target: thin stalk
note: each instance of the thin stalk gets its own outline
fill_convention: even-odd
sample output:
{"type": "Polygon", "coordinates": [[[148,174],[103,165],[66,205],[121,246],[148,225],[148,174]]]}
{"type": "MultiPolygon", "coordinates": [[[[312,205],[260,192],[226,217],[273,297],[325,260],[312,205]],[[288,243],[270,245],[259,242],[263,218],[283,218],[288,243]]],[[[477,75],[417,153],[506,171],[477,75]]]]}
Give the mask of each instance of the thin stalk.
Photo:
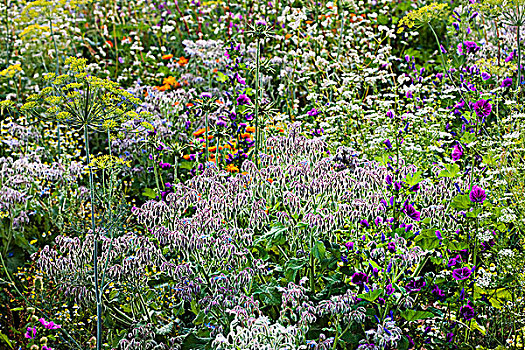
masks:
{"type": "MultiPolygon", "coordinates": [[[[56,38],[55,40],[51,19],[49,19],[50,28],[51,36],[52,37],[55,51],[56,61],[56,69],[55,73],[57,77],[59,74],[59,67],[60,63],[58,49],[56,43],[56,38]]],[[[57,146],[58,156],[62,155],[61,154],[61,143],[60,126],[60,122],[57,122],[57,146]]]]}
{"type": "Polygon", "coordinates": [[[209,117],[209,113],[210,112],[206,111],[205,120],[205,154],[206,156],[205,161],[204,163],[208,162],[209,158],[208,141],[208,133],[209,117]]]}
{"type": "MultiPolygon", "coordinates": [[[[94,237],[93,255],[94,275],[95,292],[96,302],[97,322],[96,339],[97,343],[96,348],[98,350],[102,350],[102,308],[101,299],[98,281],[98,242],[99,236],[96,231],[94,203],[95,198],[93,174],[91,167],[88,166],[90,186],[91,218],[91,224],[94,237]]],[[[88,133],[88,126],[84,124],[84,136],[86,156],[86,161],[89,166],[90,160],[89,142],[88,133]]]]}
{"type": "Polygon", "coordinates": [[[520,26],[517,26],[517,38],[518,58],[518,76],[517,83],[516,87],[518,96],[519,96],[521,84],[521,54],[520,35],[520,26]]]}
{"type": "Polygon", "coordinates": [[[255,135],[255,162],[258,169],[259,167],[258,157],[259,139],[258,135],[259,127],[259,122],[258,118],[259,114],[259,79],[260,57],[260,40],[257,36],[256,45],[257,43],[256,56],[256,91],[255,96],[256,94],[255,103],[255,130],[256,128],[255,135]]]}

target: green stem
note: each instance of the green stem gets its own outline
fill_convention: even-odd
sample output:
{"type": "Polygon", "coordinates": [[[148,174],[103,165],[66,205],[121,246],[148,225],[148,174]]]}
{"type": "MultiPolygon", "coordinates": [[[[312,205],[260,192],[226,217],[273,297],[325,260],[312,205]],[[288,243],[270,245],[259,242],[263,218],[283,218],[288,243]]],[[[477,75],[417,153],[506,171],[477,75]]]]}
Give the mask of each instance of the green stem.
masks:
{"type": "Polygon", "coordinates": [[[102,307],[98,279],[98,245],[99,235],[96,230],[94,202],[95,199],[93,173],[91,167],[89,166],[90,162],[89,140],[88,135],[88,126],[84,124],[84,136],[86,156],[86,161],[88,165],[90,186],[91,217],[91,222],[92,232],[94,236],[93,257],[94,274],[95,296],[96,302],[97,324],[96,338],[97,342],[96,350],[102,350],[102,307]]]}
{"type": "Polygon", "coordinates": [[[518,58],[518,78],[516,86],[518,97],[521,89],[521,54],[520,35],[520,26],[517,26],[517,38],[518,58]]]}
{"type": "Polygon", "coordinates": [[[260,40],[257,36],[256,45],[257,43],[256,56],[256,78],[255,109],[255,162],[258,169],[259,167],[258,157],[259,143],[259,136],[258,138],[259,130],[259,118],[258,120],[259,112],[259,79],[260,57],[260,40]]]}
{"type": "MultiPolygon", "coordinates": [[[[51,36],[52,37],[55,51],[56,59],[56,68],[55,75],[58,76],[59,74],[59,70],[60,62],[58,50],[56,43],[56,38],[55,40],[51,19],[49,19],[50,28],[51,36]]],[[[58,156],[62,155],[61,154],[61,143],[60,126],[60,122],[57,122],[57,146],[58,156]]]]}

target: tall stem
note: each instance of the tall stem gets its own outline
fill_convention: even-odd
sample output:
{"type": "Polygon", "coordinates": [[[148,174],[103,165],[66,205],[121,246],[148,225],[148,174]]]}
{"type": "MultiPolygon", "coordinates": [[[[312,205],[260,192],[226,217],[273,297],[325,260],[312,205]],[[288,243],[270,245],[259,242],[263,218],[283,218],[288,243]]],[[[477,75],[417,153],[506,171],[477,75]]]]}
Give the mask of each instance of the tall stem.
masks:
{"type": "MultiPolygon", "coordinates": [[[[56,38],[55,40],[51,19],[49,19],[50,29],[51,34],[53,41],[55,51],[56,61],[56,67],[55,76],[59,76],[59,66],[60,64],[58,50],[56,43],[56,38]]],[[[58,142],[57,146],[58,152],[58,156],[62,155],[61,154],[61,143],[60,126],[60,122],[57,122],[57,142],[58,142]]]]}
{"type": "Polygon", "coordinates": [[[518,58],[518,78],[516,87],[518,96],[519,96],[521,84],[521,54],[520,35],[520,26],[517,26],[517,38],[518,58]]]}
{"type": "Polygon", "coordinates": [[[205,166],[209,159],[208,138],[208,136],[209,130],[208,132],[209,126],[209,113],[210,112],[206,111],[205,120],[205,152],[206,158],[204,164],[205,166]]]}
{"type": "Polygon", "coordinates": [[[259,144],[259,117],[258,119],[259,113],[259,77],[260,55],[260,40],[257,36],[256,45],[257,43],[256,56],[256,87],[255,110],[255,160],[257,168],[259,168],[258,156],[259,144]]]}
{"type": "Polygon", "coordinates": [[[99,235],[96,231],[94,203],[95,198],[93,174],[91,167],[89,166],[90,160],[89,142],[88,133],[88,126],[84,125],[84,136],[86,156],[86,161],[88,165],[90,186],[91,217],[91,222],[92,232],[94,236],[93,257],[94,274],[95,294],[96,302],[97,322],[96,339],[97,343],[96,350],[102,350],[102,309],[98,278],[98,245],[99,235]]]}

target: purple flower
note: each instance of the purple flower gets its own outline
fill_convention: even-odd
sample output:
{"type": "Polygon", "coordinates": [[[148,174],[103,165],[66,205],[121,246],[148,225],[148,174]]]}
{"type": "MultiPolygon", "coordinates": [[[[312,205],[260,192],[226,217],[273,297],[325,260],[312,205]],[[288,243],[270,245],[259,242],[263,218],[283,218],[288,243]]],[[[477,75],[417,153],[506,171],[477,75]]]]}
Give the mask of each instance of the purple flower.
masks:
{"type": "Polygon", "coordinates": [[[506,57],[504,61],[507,63],[513,60],[514,56],[514,51],[512,52],[506,57]]]}
{"type": "Polygon", "coordinates": [[[389,242],[387,246],[387,250],[393,253],[397,252],[396,251],[396,246],[394,242],[389,242]]]}
{"type": "Polygon", "coordinates": [[[388,174],[387,176],[386,174],[385,181],[387,185],[391,185],[392,183],[392,179],[391,175],[388,174]]]}
{"type": "Polygon", "coordinates": [[[317,109],[316,108],[312,108],[311,110],[307,112],[308,115],[312,117],[317,116],[319,113],[317,109]]]}
{"type": "Polygon", "coordinates": [[[482,99],[474,103],[473,107],[478,117],[486,117],[491,114],[492,109],[492,105],[486,100],[482,99]]]}
{"type": "Polygon", "coordinates": [[[456,264],[461,263],[462,260],[460,255],[456,255],[456,257],[450,259],[447,265],[449,267],[455,266],[456,264]]]}
{"type": "Polygon", "coordinates": [[[39,321],[44,327],[44,328],[49,329],[57,329],[61,328],[61,325],[58,325],[56,324],[52,321],[45,321],[45,319],[44,318],[40,318],[39,321]]]}
{"type": "Polygon", "coordinates": [[[470,53],[475,53],[480,50],[480,48],[475,42],[469,41],[465,41],[464,44],[467,52],[470,53]]]}
{"type": "Polygon", "coordinates": [[[486,194],[485,190],[484,190],[478,186],[474,185],[469,195],[470,200],[475,203],[483,203],[486,198],[486,194]]]}
{"type": "Polygon", "coordinates": [[[409,282],[405,287],[408,293],[420,291],[426,284],[425,280],[422,278],[418,278],[420,279],[415,279],[409,282]]]}
{"type": "Polygon", "coordinates": [[[387,295],[391,295],[394,291],[394,289],[392,285],[393,284],[388,284],[385,288],[385,289],[387,295]]]}
{"type": "Polygon", "coordinates": [[[482,72],[481,76],[484,81],[485,81],[491,78],[491,75],[485,72],[482,72]]]}
{"type": "Polygon", "coordinates": [[[443,74],[441,73],[437,73],[436,76],[441,82],[443,78],[443,74]]]}
{"type": "Polygon", "coordinates": [[[504,79],[502,82],[501,87],[508,87],[512,86],[512,78],[509,77],[509,78],[504,79]]]}
{"type": "Polygon", "coordinates": [[[207,92],[202,92],[204,93],[201,93],[200,97],[203,98],[212,98],[212,97],[211,93],[207,92]]]}
{"type": "Polygon", "coordinates": [[[25,338],[30,339],[34,339],[36,334],[36,327],[28,327],[26,332],[25,334],[25,338]]]}
{"type": "Polygon", "coordinates": [[[445,298],[445,294],[443,292],[439,287],[437,284],[436,284],[432,290],[431,292],[437,299],[441,300],[445,298]]]}
{"type": "Polygon", "coordinates": [[[446,338],[447,342],[452,342],[454,337],[454,333],[447,333],[446,338]]]}
{"type": "Polygon", "coordinates": [[[218,121],[217,119],[216,125],[220,127],[224,127],[226,126],[226,122],[224,121],[219,119],[218,121]]]}
{"type": "Polygon", "coordinates": [[[353,250],[354,246],[354,242],[347,242],[344,244],[347,249],[349,250],[353,250]]]}
{"type": "Polygon", "coordinates": [[[384,143],[387,148],[387,149],[391,149],[392,147],[392,145],[389,139],[387,139],[382,143],[384,143]]]}
{"type": "Polygon", "coordinates": [[[118,60],[122,65],[124,63],[124,59],[121,57],[119,57],[118,60]]]}
{"type": "Polygon", "coordinates": [[[452,159],[454,162],[458,160],[462,157],[463,153],[463,149],[462,149],[461,145],[457,144],[458,145],[455,145],[451,155],[452,159]]]}
{"type": "Polygon", "coordinates": [[[453,272],[453,278],[456,280],[464,280],[469,278],[472,273],[471,269],[467,268],[469,267],[464,267],[462,268],[454,269],[453,272]]]}
{"type": "Polygon", "coordinates": [[[244,79],[239,75],[237,73],[237,79],[238,83],[239,83],[243,85],[247,84],[246,83],[244,79]]]}
{"type": "Polygon", "coordinates": [[[240,94],[237,98],[236,100],[238,105],[246,105],[251,103],[251,99],[247,96],[244,94],[240,94]]]}
{"type": "Polygon", "coordinates": [[[361,272],[358,272],[354,273],[351,279],[351,282],[356,285],[361,286],[362,286],[366,283],[368,283],[368,277],[365,273],[361,272]]]}
{"type": "Polygon", "coordinates": [[[390,109],[386,114],[387,117],[392,119],[393,117],[394,119],[394,114],[390,109]]]}
{"type": "Polygon", "coordinates": [[[406,92],[406,97],[409,98],[413,98],[413,95],[411,91],[410,90],[406,92]]]}
{"type": "Polygon", "coordinates": [[[474,308],[472,306],[469,300],[467,303],[468,304],[463,305],[460,309],[459,313],[460,317],[468,321],[469,320],[473,319],[475,316],[474,308]]]}
{"type": "Polygon", "coordinates": [[[420,221],[420,212],[419,212],[410,204],[408,204],[405,208],[404,210],[405,214],[415,221],[420,221]]]}
{"type": "Polygon", "coordinates": [[[362,219],[364,220],[359,221],[359,223],[367,228],[371,227],[370,226],[367,220],[366,219],[362,219]]]}

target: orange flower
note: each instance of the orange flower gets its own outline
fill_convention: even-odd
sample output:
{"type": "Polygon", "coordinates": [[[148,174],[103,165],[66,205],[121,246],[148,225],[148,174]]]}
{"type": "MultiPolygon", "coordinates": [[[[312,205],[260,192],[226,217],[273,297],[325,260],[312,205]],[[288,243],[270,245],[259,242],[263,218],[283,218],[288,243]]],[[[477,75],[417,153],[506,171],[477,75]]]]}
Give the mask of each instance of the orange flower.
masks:
{"type": "Polygon", "coordinates": [[[311,24],[314,22],[309,20],[304,22],[307,24],[311,24]]]}
{"type": "Polygon", "coordinates": [[[163,80],[163,84],[166,85],[175,85],[177,82],[175,78],[171,76],[167,77],[169,78],[164,78],[163,80]]]}
{"type": "Polygon", "coordinates": [[[212,146],[214,147],[210,147],[209,150],[208,148],[209,152],[215,152],[217,148],[215,147],[217,146],[212,146]]]}
{"type": "Polygon", "coordinates": [[[208,135],[208,140],[214,139],[212,138],[215,136],[211,135],[208,135]]]}
{"type": "Polygon", "coordinates": [[[248,133],[244,133],[240,135],[242,138],[249,138],[252,136],[248,133]]]}
{"type": "Polygon", "coordinates": [[[249,126],[247,128],[246,126],[246,131],[251,133],[255,132],[255,127],[249,126]]]}
{"type": "Polygon", "coordinates": [[[285,39],[288,39],[292,37],[292,34],[286,34],[285,37],[285,39]]]}
{"type": "Polygon", "coordinates": [[[272,178],[268,178],[267,180],[269,183],[273,183],[273,179],[272,178]]]}
{"type": "Polygon", "coordinates": [[[163,55],[162,58],[164,60],[168,60],[172,58],[173,58],[173,54],[166,54],[168,55],[163,55]]]}
{"type": "Polygon", "coordinates": [[[182,56],[182,57],[179,58],[178,64],[181,66],[183,66],[187,64],[189,60],[182,56]]]}
{"type": "Polygon", "coordinates": [[[156,89],[160,91],[165,91],[169,89],[171,87],[168,85],[165,85],[161,86],[157,86],[156,89]]]}
{"type": "Polygon", "coordinates": [[[190,159],[190,155],[183,155],[183,159],[188,160],[190,159]]]}
{"type": "Polygon", "coordinates": [[[200,128],[202,129],[199,129],[195,132],[192,134],[196,137],[197,137],[205,133],[205,128],[200,128]]]}
{"type": "Polygon", "coordinates": [[[187,107],[191,107],[194,105],[191,103],[187,103],[186,105],[187,107]]]}
{"type": "Polygon", "coordinates": [[[231,172],[239,172],[239,168],[232,164],[228,164],[226,167],[226,171],[231,172]]]}
{"type": "Polygon", "coordinates": [[[219,104],[224,104],[224,102],[220,100],[216,100],[216,103],[219,104]]]}
{"type": "Polygon", "coordinates": [[[112,49],[114,46],[113,44],[110,40],[106,40],[106,42],[112,49]]]}
{"type": "Polygon", "coordinates": [[[216,67],[214,70],[213,68],[213,73],[217,73],[218,71],[218,70],[216,67]]]}

